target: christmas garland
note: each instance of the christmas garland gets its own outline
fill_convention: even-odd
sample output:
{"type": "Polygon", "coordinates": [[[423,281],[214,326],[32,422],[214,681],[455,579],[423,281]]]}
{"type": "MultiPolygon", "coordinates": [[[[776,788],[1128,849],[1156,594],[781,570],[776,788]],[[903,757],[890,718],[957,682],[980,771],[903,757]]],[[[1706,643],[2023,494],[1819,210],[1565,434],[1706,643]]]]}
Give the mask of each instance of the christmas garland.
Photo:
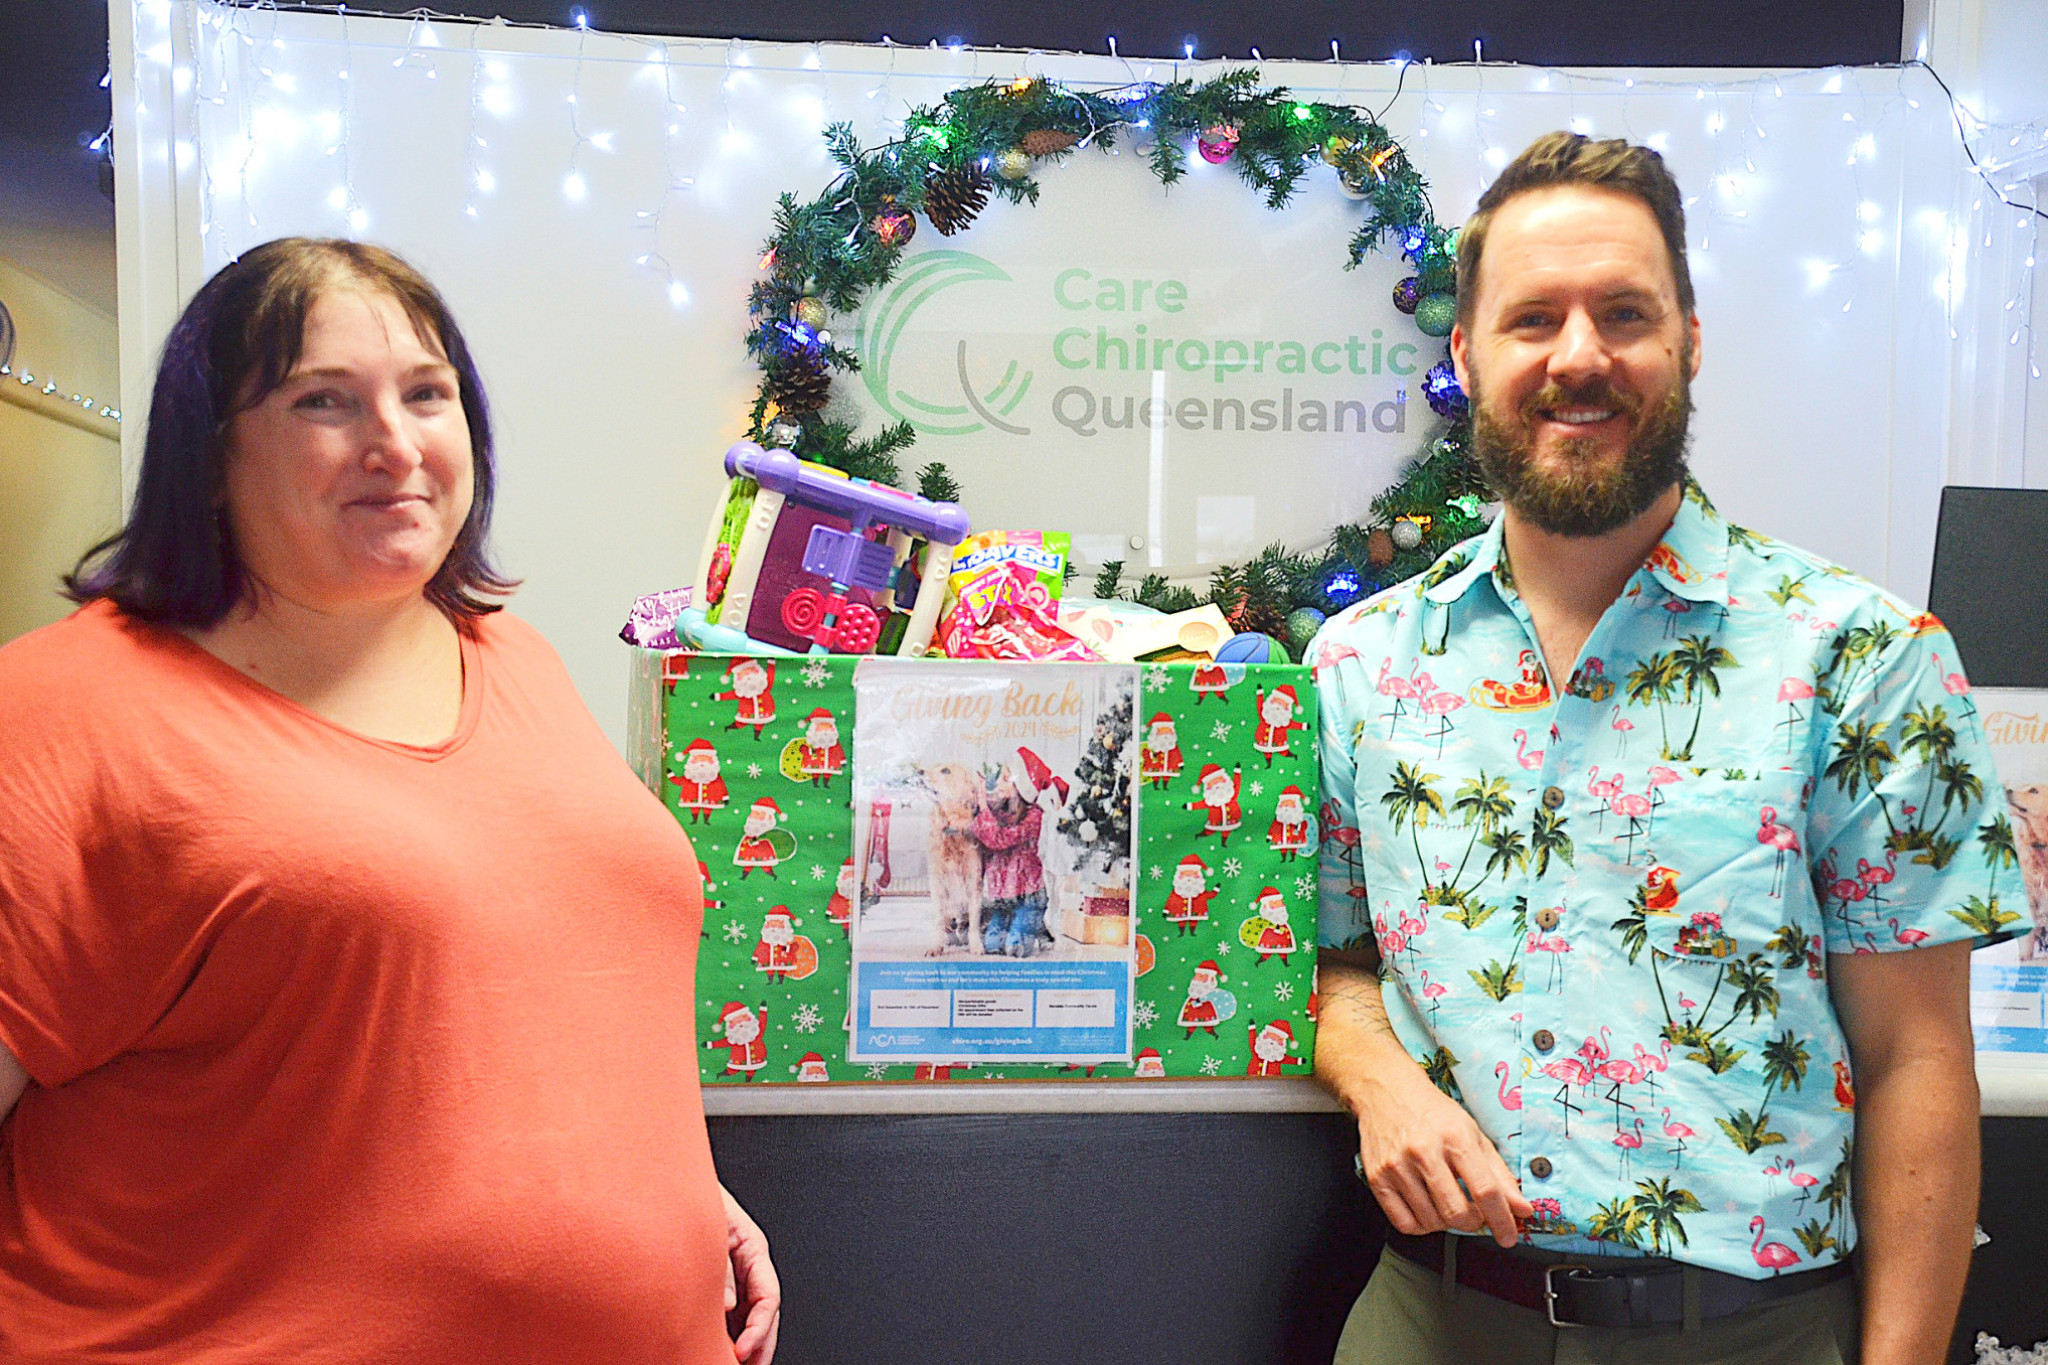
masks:
{"type": "MultiPolygon", "coordinates": [[[[1377,119],[1353,107],[1295,100],[1284,87],[1260,87],[1254,71],[1240,68],[1203,83],[1139,84],[1091,93],[1033,77],[963,88],[908,114],[899,140],[864,149],[843,122],[826,130],[827,146],[841,174],[807,204],[784,194],[750,299],[751,327],[745,343],[763,372],[748,435],[849,474],[897,485],[901,476],[895,457],[916,439],[907,421],[862,439],[848,423],[824,417],[833,371],[857,371],[859,358],[832,342],[829,317],[857,310],[870,290],[891,280],[922,218],[944,236],[968,227],[995,193],[1014,203],[1037,202],[1036,166],[1128,140],[1142,144],[1151,172],[1168,187],[1186,174],[1190,144],[1210,163],[1227,164],[1274,209],[1282,208],[1318,161],[1330,165],[1365,215],[1348,243],[1347,270],[1390,239],[1416,269],[1395,287],[1394,304],[1432,338],[1449,335],[1455,312],[1456,231],[1436,223],[1423,176],[1377,119]]],[[[1485,490],[1467,455],[1467,403],[1446,353],[1424,376],[1424,397],[1449,424],[1374,503],[1367,523],[1336,527],[1325,549],[1300,555],[1275,544],[1247,563],[1215,570],[1206,599],[1155,574],[1127,589],[1120,561],[1104,565],[1094,590],[1175,612],[1214,600],[1240,629],[1261,631],[1298,649],[1327,613],[1420,571],[1449,545],[1480,530],[1485,490]]],[[[919,471],[922,496],[954,501],[960,490],[943,463],[919,471]]]]}

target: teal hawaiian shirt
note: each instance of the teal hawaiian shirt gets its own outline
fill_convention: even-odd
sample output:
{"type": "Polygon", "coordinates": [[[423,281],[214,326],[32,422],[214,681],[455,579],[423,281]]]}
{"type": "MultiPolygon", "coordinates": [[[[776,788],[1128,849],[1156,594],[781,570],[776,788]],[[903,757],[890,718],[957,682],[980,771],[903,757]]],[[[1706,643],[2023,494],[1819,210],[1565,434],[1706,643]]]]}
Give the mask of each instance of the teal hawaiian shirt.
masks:
{"type": "Polygon", "coordinates": [[[1850,1193],[1854,1095],[1847,1046],[1827,993],[1828,956],[2006,937],[2019,891],[2011,829],[1974,704],[1943,626],[1844,570],[1724,521],[1690,480],[1673,525],[1595,627],[1561,696],[1553,690],[1502,549],[1501,525],[1455,548],[1427,572],[1333,617],[1308,650],[1321,696],[1324,788],[1321,941],[1332,948],[1377,943],[1386,1004],[1397,1036],[1437,1084],[1468,1107],[1536,1206],[1534,1244],[1571,1253],[1654,1253],[1753,1278],[1843,1258],[1855,1243],[1850,1193]]]}

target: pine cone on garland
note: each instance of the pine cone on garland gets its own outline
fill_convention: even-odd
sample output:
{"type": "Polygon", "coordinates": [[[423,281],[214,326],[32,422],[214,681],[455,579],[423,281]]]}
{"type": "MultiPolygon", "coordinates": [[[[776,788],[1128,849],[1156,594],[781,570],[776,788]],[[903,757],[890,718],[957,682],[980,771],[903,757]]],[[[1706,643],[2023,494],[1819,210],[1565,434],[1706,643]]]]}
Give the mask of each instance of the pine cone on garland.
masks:
{"type": "Polygon", "coordinates": [[[1026,132],[1020,140],[1021,147],[1030,157],[1041,158],[1061,152],[1075,145],[1079,140],[1078,135],[1064,130],[1042,129],[1026,132]]]}
{"type": "Polygon", "coordinates": [[[988,198],[988,181],[977,165],[934,172],[925,182],[925,208],[927,216],[936,230],[949,236],[968,226],[985,206],[988,198]]]}
{"type": "Polygon", "coordinates": [[[825,405],[830,392],[830,377],[823,357],[807,351],[799,350],[787,356],[767,374],[766,395],[782,412],[797,414],[817,411],[825,405]]]}

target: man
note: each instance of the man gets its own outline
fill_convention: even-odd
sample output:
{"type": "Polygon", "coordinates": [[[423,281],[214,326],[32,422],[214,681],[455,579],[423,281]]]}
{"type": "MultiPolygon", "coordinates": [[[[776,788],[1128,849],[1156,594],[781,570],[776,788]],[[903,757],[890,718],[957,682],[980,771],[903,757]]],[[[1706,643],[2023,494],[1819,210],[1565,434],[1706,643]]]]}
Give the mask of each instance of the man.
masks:
{"type": "Polygon", "coordinates": [[[1597,1360],[1934,1362],[1944,1358],[1967,1267],[1978,1187],[1978,1110],[1966,1000],[1970,939],[2002,934],[1986,877],[2005,812],[1977,719],[1946,692],[1930,655],[1954,651],[1940,625],[1836,567],[1723,521],[1685,471],[1689,386],[1702,359],[1677,186],[1652,150],[1555,133],[1536,142],[1489,188],[1461,239],[1453,361],[1473,404],[1474,456],[1505,504],[1494,526],[1415,579],[1337,616],[1310,650],[1322,701],[1327,836],[1356,852],[1326,859],[1316,1073],[1359,1117],[1361,1170],[1394,1231],[1339,1346],[1340,1362],[1551,1361],[1559,1350],[1597,1360]],[[1389,716],[1370,669],[1410,672],[1424,661],[1440,685],[1475,702],[1444,748],[1418,718],[1389,716]]]}

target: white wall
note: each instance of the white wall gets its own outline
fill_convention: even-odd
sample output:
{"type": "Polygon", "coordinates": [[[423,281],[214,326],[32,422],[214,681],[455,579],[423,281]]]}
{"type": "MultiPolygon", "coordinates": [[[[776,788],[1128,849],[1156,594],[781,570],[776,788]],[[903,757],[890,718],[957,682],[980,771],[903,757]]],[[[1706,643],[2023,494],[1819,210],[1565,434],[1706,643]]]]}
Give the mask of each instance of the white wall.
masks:
{"type": "Polygon", "coordinates": [[[0,381],[0,488],[0,643],[64,616],[73,606],[59,594],[59,576],[73,567],[81,553],[118,526],[121,504],[119,430],[113,421],[96,416],[99,408],[118,401],[117,334],[112,318],[0,254],[0,297],[13,317],[18,333],[12,373],[0,381]],[[91,410],[68,402],[73,393],[101,400],[91,410]],[[55,394],[42,392],[51,381],[61,386],[55,394]]]}
{"type": "MultiPolygon", "coordinates": [[[[600,720],[622,737],[626,659],[614,637],[632,595],[686,580],[720,479],[717,456],[742,427],[755,376],[741,351],[746,291],[779,192],[813,196],[831,179],[818,129],[844,119],[869,143],[888,138],[907,109],[969,82],[1028,71],[1093,85],[1216,73],[1085,57],[692,42],[150,3],[135,11],[131,46],[116,5],[116,103],[130,157],[122,209],[123,350],[146,359],[189,291],[239,248],[285,233],[358,234],[396,245],[447,291],[482,360],[501,422],[504,481],[497,540],[507,567],[528,580],[515,607],[555,640],[600,720]]],[[[1695,464],[1712,494],[1736,518],[1804,544],[1915,598],[1925,593],[1935,507],[1962,409],[1981,424],[1956,347],[1979,326],[1963,164],[1947,105],[1924,72],[1566,72],[1496,66],[1420,68],[1271,63],[1264,79],[1379,110],[1429,178],[1439,215],[1460,220],[1497,166],[1535,134],[1562,125],[1661,144],[1688,191],[1692,255],[1706,339],[1695,464]]],[[[1048,173],[1037,209],[996,210],[950,243],[922,227],[916,249],[947,245],[1001,263],[1019,287],[954,322],[985,353],[1023,355],[1038,377],[1034,406],[1071,381],[1050,356],[1061,315],[1044,287],[1063,265],[1181,277],[1212,305],[1176,320],[1218,337],[1407,327],[1383,301],[1399,263],[1339,269],[1350,207],[1320,173],[1297,207],[1276,216],[1218,172],[1163,194],[1127,156],[1048,173]]],[[[1161,567],[1194,574],[1232,546],[1276,536],[1304,545],[1365,503],[1424,437],[1420,404],[1402,438],[1285,445],[1191,437],[1087,446],[1036,407],[1030,441],[927,438],[906,463],[942,458],[963,474],[977,524],[1058,526],[1165,541],[1161,567]]],[[[876,415],[856,382],[838,388],[870,428],[876,415]]],[[[147,365],[130,369],[130,399],[147,383],[147,365]]]]}

